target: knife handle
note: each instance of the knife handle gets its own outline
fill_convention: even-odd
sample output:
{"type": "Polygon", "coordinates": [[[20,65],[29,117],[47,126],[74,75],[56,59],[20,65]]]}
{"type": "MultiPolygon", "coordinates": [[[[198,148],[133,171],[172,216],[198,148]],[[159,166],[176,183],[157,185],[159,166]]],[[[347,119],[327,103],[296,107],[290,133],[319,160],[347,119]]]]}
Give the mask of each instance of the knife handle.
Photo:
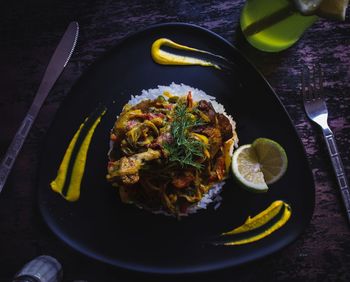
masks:
{"type": "Polygon", "coordinates": [[[26,116],[16,134],[0,166],[0,194],[12,167],[28,133],[44,101],[54,84],[57,80],[70,58],[75,47],[79,31],[79,26],[77,22],[71,22],[65,32],[54,52],[50,60],[32,104],[26,116]]]}
{"type": "Polygon", "coordinates": [[[23,145],[24,141],[30,130],[32,126],[35,117],[31,113],[33,106],[32,106],[22,123],[18,130],[9,147],[1,164],[0,169],[0,194],[6,182],[6,180],[9,174],[18,154],[23,145]]]}
{"type": "Polygon", "coordinates": [[[333,132],[328,128],[323,129],[323,133],[331,160],[332,164],[337,180],[341,195],[345,208],[348,221],[350,224],[350,192],[348,183],[344,168],[335,140],[333,132]]]}

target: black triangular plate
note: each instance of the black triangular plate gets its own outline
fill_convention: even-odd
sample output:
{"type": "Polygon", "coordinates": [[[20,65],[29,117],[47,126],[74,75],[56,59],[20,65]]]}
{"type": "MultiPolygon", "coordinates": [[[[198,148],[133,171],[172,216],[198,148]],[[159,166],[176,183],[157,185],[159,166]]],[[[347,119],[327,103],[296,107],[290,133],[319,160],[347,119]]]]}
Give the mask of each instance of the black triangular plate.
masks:
{"type": "Polygon", "coordinates": [[[279,250],[297,238],[310,221],[314,207],[314,183],[302,144],[288,115],[272,89],[263,77],[234,47],[221,37],[205,29],[193,25],[176,23],[157,25],[128,37],[92,66],[78,81],[59,110],[48,134],[40,168],[38,202],[43,218],[53,233],[74,249],[88,256],[115,266],[138,271],[157,273],[190,273],[208,271],[237,265],[263,257],[279,250]],[[285,149],[289,159],[288,170],[281,180],[271,186],[269,192],[262,194],[250,193],[239,187],[231,178],[225,182],[222,205],[216,210],[211,207],[179,221],[173,218],[151,214],[120,202],[118,194],[105,180],[109,133],[117,115],[131,96],[140,94],[142,89],[155,88],[159,85],[168,85],[172,82],[182,83],[198,88],[215,97],[236,121],[240,144],[251,143],[256,137],[265,137],[277,140],[285,149]],[[103,118],[93,137],[89,152],[85,174],[83,180],[80,201],[73,203],[68,202],[48,188],[50,181],[55,178],[58,166],[69,142],[81,123],[96,107],[98,103],[115,100],[114,104],[103,118]],[[207,243],[216,240],[219,234],[243,223],[248,216],[257,214],[277,199],[281,199],[292,205],[292,216],[288,223],[271,235],[255,243],[233,247],[217,247],[207,243]],[[235,63],[235,69],[229,73],[210,68],[193,66],[161,66],[153,62],[149,52],[153,41],[161,37],[166,37],[176,42],[222,55],[235,63]]]}

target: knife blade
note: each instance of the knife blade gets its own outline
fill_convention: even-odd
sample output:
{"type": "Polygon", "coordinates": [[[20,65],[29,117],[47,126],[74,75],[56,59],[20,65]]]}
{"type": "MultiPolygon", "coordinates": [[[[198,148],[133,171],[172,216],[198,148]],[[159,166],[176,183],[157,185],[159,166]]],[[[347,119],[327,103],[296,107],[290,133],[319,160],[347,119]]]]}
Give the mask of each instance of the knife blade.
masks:
{"type": "Polygon", "coordinates": [[[39,111],[46,98],[68,62],[75,48],[79,32],[79,26],[77,22],[71,22],[67,28],[50,60],[38,89],[33,102],[28,111],[27,114],[15,135],[4,157],[0,166],[0,194],[6,182],[7,178],[27,136],[39,111]]]}

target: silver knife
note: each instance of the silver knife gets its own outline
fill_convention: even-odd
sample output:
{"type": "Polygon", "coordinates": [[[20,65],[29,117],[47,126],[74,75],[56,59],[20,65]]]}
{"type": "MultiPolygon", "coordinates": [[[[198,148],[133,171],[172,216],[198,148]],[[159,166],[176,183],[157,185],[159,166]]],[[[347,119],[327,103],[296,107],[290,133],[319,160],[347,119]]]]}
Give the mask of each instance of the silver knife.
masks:
{"type": "Polygon", "coordinates": [[[48,65],[33,102],[27,114],[10,145],[0,166],[0,194],[4,186],[7,178],[19,152],[27,136],[38,113],[47,96],[68,62],[74,50],[77,40],[79,32],[79,26],[77,22],[71,22],[60,41],[48,65]]]}

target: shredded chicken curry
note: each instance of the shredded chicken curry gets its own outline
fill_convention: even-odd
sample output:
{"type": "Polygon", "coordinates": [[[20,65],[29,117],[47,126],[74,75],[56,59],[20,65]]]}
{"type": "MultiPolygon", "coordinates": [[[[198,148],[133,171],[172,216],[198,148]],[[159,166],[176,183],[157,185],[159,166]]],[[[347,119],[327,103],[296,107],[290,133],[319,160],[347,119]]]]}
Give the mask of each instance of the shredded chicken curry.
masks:
{"type": "Polygon", "coordinates": [[[232,146],[237,137],[232,123],[225,114],[215,112],[212,103],[205,100],[194,101],[190,92],[183,96],[174,96],[165,91],[163,95],[153,100],[144,100],[135,105],[125,105],[112,130],[110,136],[113,146],[109,156],[107,180],[114,186],[118,187],[121,199],[125,203],[132,203],[155,212],[161,210],[176,216],[185,214],[189,207],[199,202],[215,183],[221,182],[227,177],[231,160],[232,146]]]}

